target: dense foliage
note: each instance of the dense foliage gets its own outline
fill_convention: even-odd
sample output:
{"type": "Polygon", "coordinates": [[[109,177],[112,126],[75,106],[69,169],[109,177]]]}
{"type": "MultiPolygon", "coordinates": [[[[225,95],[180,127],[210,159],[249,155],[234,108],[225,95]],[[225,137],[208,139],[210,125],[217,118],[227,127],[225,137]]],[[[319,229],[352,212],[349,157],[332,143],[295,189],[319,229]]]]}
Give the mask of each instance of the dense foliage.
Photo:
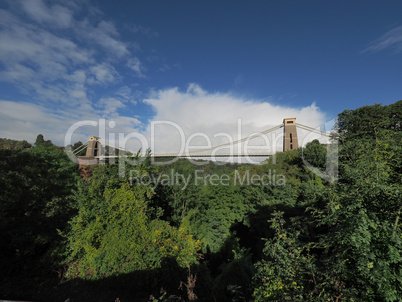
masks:
{"type": "Polygon", "coordinates": [[[13,140],[4,138],[0,138],[0,149],[13,150],[21,150],[26,149],[31,147],[33,146],[26,141],[25,140],[21,141],[13,140]]]}
{"type": "Polygon", "coordinates": [[[2,293],[15,292],[22,294],[30,289],[26,287],[38,287],[36,283],[47,277],[52,269],[60,263],[64,257],[61,255],[62,239],[59,234],[59,230],[63,230],[74,214],[74,199],[72,193],[79,178],[77,167],[72,163],[64,153],[52,146],[38,146],[26,151],[0,150],[0,186],[1,190],[0,199],[0,259],[1,270],[0,281],[2,293]]]}
{"type": "Polygon", "coordinates": [[[0,298],[37,299],[62,302],[69,298],[88,301],[113,301],[118,297],[123,301],[335,301],[402,301],[402,235],[401,231],[402,137],[401,130],[402,100],[389,106],[373,105],[339,113],[333,139],[339,146],[339,157],[327,146],[315,141],[308,143],[305,148],[277,154],[260,165],[228,164],[200,161],[195,164],[183,159],[167,165],[152,165],[150,158],[135,166],[126,166],[125,177],[119,177],[118,165],[102,165],[86,171],[88,177],[82,178],[78,169],[61,151],[39,135],[35,147],[28,150],[25,142],[20,143],[3,141],[4,150],[0,150],[0,219],[1,267],[0,298]]]}
{"type": "Polygon", "coordinates": [[[125,179],[118,178],[113,174],[115,167],[105,166],[96,168],[89,180],[80,182],[75,197],[78,214],[70,222],[71,228],[67,235],[70,252],[69,259],[74,261],[67,275],[85,277],[99,277],[141,270],[154,269],[160,267],[162,260],[168,257],[174,258],[180,266],[185,267],[196,262],[200,243],[182,228],[171,227],[168,222],[158,219],[151,219],[149,213],[149,203],[154,193],[151,187],[140,185],[131,187],[125,179]]]}
{"type": "Polygon", "coordinates": [[[340,147],[340,178],[338,184],[326,186],[326,193],[322,195],[322,201],[316,202],[305,208],[304,213],[285,221],[282,212],[276,212],[270,223],[276,234],[266,242],[264,253],[265,257],[258,265],[258,272],[254,279],[256,286],[254,293],[257,301],[288,299],[294,301],[336,301],[340,300],[355,301],[400,301],[402,294],[402,240],[400,217],[402,204],[401,193],[402,180],[401,167],[402,150],[401,146],[402,136],[401,129],[402,101],[385,107],[378,105],[362,107],[356,110],[343,112],[338,116],[337,130],[340,147]]]}

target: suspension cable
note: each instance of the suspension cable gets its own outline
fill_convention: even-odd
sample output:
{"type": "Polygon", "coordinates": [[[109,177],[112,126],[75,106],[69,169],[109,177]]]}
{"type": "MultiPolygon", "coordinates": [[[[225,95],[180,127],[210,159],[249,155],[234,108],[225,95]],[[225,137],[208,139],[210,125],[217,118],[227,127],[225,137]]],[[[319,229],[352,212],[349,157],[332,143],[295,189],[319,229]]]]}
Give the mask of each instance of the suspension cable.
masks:
{"type": "MultiPolygon", "coordinates": [[[[200,153],[217,149],[222,147],[229,146],[241,143],[248,140],[261,136],[262,134],[266,134],[279,129],[284,126],[281,124],[269,129],[252,135],[235,141],[233,142],[226,143],[208,148],[202,149],[198,149],[185,152],[190,156],[195,153],[200,153]]],[[[167,156],[174,156],[178,154],[171,153],[169,154],[164,154],[167,156]]]]}
{"type": "Polygon", "coordinates": [[[122,151],[127,152],[133,153],[133,151],[127,150],[126,149],[115,146],[108,144],[100,139],[98,140],[101,144],[102,143],[106,146],[114,148],[112,149],[117,149],[122,151]]]}
{"type": "MultiPolygon", "coordinates": [[[[273,127],[267,130],[252,134],[252,135],[242,138],[233,142],[226,143],[215,146],[209,148],[192,150],[186,152],[187,155],[191,156],[191,154],[198,153],[215,150],[223,147],[236,145],[255,138],[260,136],[277,130],[285,126],[282,124],[273,127]]],[[[296,126],[304,130],[325,136],[330,137],[329,133],[325,131],[301,124],[297,123],[296,126]]],[[[100,139],[98,141],[106,146],[119,150],[126,152],[134,153],[134,152],[126,149],[108,144],[100,139]]],[[[163,154],[166,156],[176,156],[179,154],[172,153],[167,154],[163,154]]]]}
{"type": "Polygon", "coordinates": [[[299,126],[310,129],[310,130],[315,131],[323,132],[323,133],[327,134],[327,131],[322,130],[318,128],[314,128],[310,126],[305,125],[297,123],[296,126],[299,126]]]}
{"type": "Polygon", "coordinates": [[[319,134],[330,137],[330,134],[327,132],[319,129],[313,128],[312,127],[300,124],[296,124],[296,126],[304,130],[305,130],[316,133],[317,134],[319,134]]]}
{"type": "MultiPolygon", "coordinates": [[[[281,124],[267,130],[257,133],[254,134],[250,136],[237,140],[233,142],[226,143],[212,147],[204,149],[199,149],[188,151],[187,154],[191,154],[209,151],[219,148],[232,145],[238,144],[252,139],[260,136],[264,134],[268,134],[268,133],[279,129],[284,126],[281,124]]],[[[106,143],[99,139],[99,143],[100,142],[107,146],[123,151],[132,153],[132,151],[127,150],[123,148],[117,147],[106,143]]],[[[164,154],[167,156],[174,156],[178,154],[173,153],[169,153],[171,154],[164,154]]]]}
{"type": "Polygon", "coordinates": [[[78,147],[74,150],[72,151],[74,155],[80,152],[88,146],[86,145],[90,142],[88,141],[82,145],[78,147]]]}
{"type": "Polygon", "coordinates": [[[268,133],[279,129],[284,126],[281,124],[267,130],[257,133],[254,134],[235,141],[233,142],[226,143],[212,147],[204,149],[199,149],[188,151],[187,154],[199,152],[203,152],[208,151],[215,150],[215,149],[227,146],[235,145],[260,136],[264,134],[268,134],[268,133]]]}
{"type": "Polygon", "coordinates": [[[307,128],[301,127],[298,128],[304,130],[305,130],[309,132],[313,133],[327,137],[331,137],[331,135],[329,135],[329,134],[318,131],[312,130],[307,128]]]}

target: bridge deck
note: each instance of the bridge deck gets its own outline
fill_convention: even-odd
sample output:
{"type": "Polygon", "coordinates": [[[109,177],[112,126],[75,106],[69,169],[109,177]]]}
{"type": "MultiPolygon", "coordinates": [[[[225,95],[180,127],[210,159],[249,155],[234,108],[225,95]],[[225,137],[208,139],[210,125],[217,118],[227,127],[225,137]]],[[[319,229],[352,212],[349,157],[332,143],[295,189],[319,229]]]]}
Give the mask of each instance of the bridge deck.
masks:
{"type": "MultiPolygon", "coordinates": [[[[231,154],[233,155],[227,154],[217,154],[213,155],[209,154],[204,155],[202,154],[180,155],[162,154],[161,154],[153,154],[149,157],[156,158],[212,158],[218,158],[239,157],[268,157],[274,155],[272,154],[231,154]]],[[[95,158],[105,159],[106,158],[117,158],[120,156],[115,155],[113,156],[96,156],[95,158]]]]}

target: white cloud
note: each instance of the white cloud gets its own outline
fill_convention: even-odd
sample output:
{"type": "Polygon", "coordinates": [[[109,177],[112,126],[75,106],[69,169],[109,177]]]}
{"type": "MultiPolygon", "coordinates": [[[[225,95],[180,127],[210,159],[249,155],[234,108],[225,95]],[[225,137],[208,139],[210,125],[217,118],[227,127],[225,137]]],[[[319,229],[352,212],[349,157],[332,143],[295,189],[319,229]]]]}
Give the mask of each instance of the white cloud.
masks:
{"type": "Polygon", "coordinates": [[[57,140],[58,137],[64,137],[63,130],[63,125],[66,121],[64,118],[51,112],[47,108],[37,105],[29,103],[20,103],[3,100],[0,100],[0,121],[1,137],[23,140],[27,140],[31,143],[35,141],[37,135],[40,133],[44,134],[45,138],[50,139],[56,139],[59,143],[62,140],[57,140]]]}
{"type": "Polygon", "coordinates": [[[121,77],[114,67],[111,65],[107,63],[103,62],[103,63],[92,66],[89,68],[90,72],[93,77],[89,78],[88,81],[89,84],[103,84],[112,83],[120,79],[121,77]]]}
{"type": "Polygon", "coordinates": [[[128,44],[121,40],[118,32],[113,22],[103,21],[97,22],[100,13],[95,10],[90,18],[82,20],[75,18],[74,9],[79,11],[79,7],[62,5],[61,0],[52,6],[41,0],[12,2],[8,10],[0,10],[0,67],[0,80],[10,82],[16,85],[24,92],[44,101],[59,102],[66,104],[72,104],[82,101],[83,93],[77,94],[77,87],[87,95],[92,85],[104,85],[115,84],[123,78],[116,70],[115,65],[123,65],[129,63],[129,67],[135,71],[134,76],[144,77],[144,68],[139,58],[133,55],[129,48],[134,42],[128,44]],[[25,12],[34,22],[30,21],[20,12],[25,12]],[[70,99],[76,95],[77,99],[70,99]]]}
{"type": "Polygon", "coordinates": [[[70,26],[73,18],[71,10],[65,7],[56,4],[49,8],[44,4],[42,0],[30,0],[28,1],[21,1],[22,7],[27,14],[34,20],[41,23],[46,23],[60,27],[65,28],[70,26]]]}
{"type": "Polygon", "coordinates": [[[387,49],[391,49],[395,51],[396,52],[401,52],[402,50],[402,26],[397,26],[384,34],[379,38],[372,42],[367,48],[363,50],[363,54],[365,52],[376,52],[381,51],[387,49]]]}
{"type": "Polygon", "coordinates": [[[120,96],[126,100],[130,99],[132,94],[132,90],[131,88],[127,86],[122,86],[124,87],[121,87],[117,90],[115,94],[120,96]]]}
{"type": "Polygon", "coordinates": [[[134,71],[138,77],[144,77],[143,70],[142,72],[143,68],[142,65],[140,61],[137,57],[132,57],[127,61],[127,65],[130,69],[134,71]]]}
{"type": "MultiPolygon", "coordinates": [[[[61,112],[57,110],[52,110],[44,106],[24,102],[20,103],[4,100],[0,100],[0,137],[9,138],[20,140],[26,140],[32,143],[35,141],[36,137],[40,133],[44,135],[45,139],[50,139],[54,143],[61,146],[64,145],[65,136],[70,126],[79,121],[91,120],[99,123],[103,117],[107,126],[110,121],[114,121],[117,125],[113,128],[106,128],[106,134],[104,138],[109,137],[108,133],[112,131],[115,133],[129,133],[135,130],[140,123],[136,118],[121,116],[116,113],[116,109],[125,106],[114,99],[103,99],[100,104],[108,108],[106,111],[96,111],[84,104],[75,111],[61,112]],[[102,112],[110,111],[110,116],[102,116],[102,112]]],[[[73,136],[73,142],[79,141],[86,142],[90,135],[99,135],[99,127],[88,127],[80,127],[73,136]]]]}
{"type": "MultiPolygon", "coordinates": [[[[120,115],[118,110],[124,108],[124,103],[133,102],[128,89],[120,91],[125,95],[109,95],[108,88],[116,91],[123,77],[117,70],[119,66],[125,66],[130,58],[135,57],[131,65],[136,71],[134,75],[144,76],[141,60],[132,54],[138,47],[135,41],[124,42],[113,22],[102,20],[105,16],[93,6],[85,15],[85,19],[81,19],[83,6],[81,1],[54,1],[30,0],[28,1],[10,1],[7,10],[0,8],[0,81],[9,82],[37,104],[8,100],[1,101],[0,135],[9,138],[33,140],[39,132],[61,146],[64,142],[64,135],[70,125],[77,121],[89,119],[96,120],[100,118],[113,119],[121,125],[118,131],[131,132],[134,126],[140,124],[137,119],[120,115]]],[[[85,130],[81,133],[89,135],[93,129],[85,130]]]]}
{"type": "Polygon", "coordinates": [[[135,94],[130,87],[126,86],[122,86],[124,87],[120,87],[115,93],[123,102],[129,102],[132,104],[136,105],[138,102],[134,99],[133,99],[135,94]]]}
{"type": "Polygon", "coordinates": [[[314,104],[310,106],[299,109],[270,104],[261,100],[250,100],[243,97],[238,97],[228,93],[209,93],[196,84],[191,84],[186,92],[181,92],[175,88],[154,92],[152,97],[143,101],[154,107],[157,113],[155,119],[166,119],[185,124],[191,124],[197,126],[204,125],[206,121],[219,121],[222,123],[230,123],[238,118],[242,118],[247,124],[252,124],[256,126],[273,125],[281,123],[284,117],[291,117],[295,115],[300,115],[299,120],[301,123],[310,122],[322,123],[324,116],[314,104]]]}
{"type": "Polygon", "coordinates": [[[118,39],[119,35],[114,25],[110,22],[102,21],[95,25],[91,24],[88,20],[83,20],[75,29],[79,36],[83,38],[88,41],[91,41],[99,45],[111,55],[120,58],[131,55],[127,45],[122,41],[118,39]]]}
{"type": "Polygon", "coordinates": [[[115,98],[102,98],[101,100],[100,98],[98,105],[104,108],[103,112],[108,116],[112,114],[112,113],[116,113],[119,108],[124,108],[125,106],[121,101],[115,98]]]}
{"type": "MultiPolygon", "coordinates": [[[[220,133],[225,132],[235,140],[266,130],[283,122],[283,118],[296,117],[298,123],[309,125],[315,127],[324,123],[325,115],[314,103],[309,106],[297,109],[278,105],[274,105],[266,101],[258,100],[252,100],[226,93],[210,93],[204,90],[197,85],[191,84],[186,92],[182,92],[177,88],[173,88],[154,92],[151,98],[144,100],[146,104],[153,106],[156,114],[151,122],[164,121],[175,123],[181,128],[187,140],[194,133],[203,133],[210,139],[213,146],[228,142],[226,137],[213,137],[220,133]],[[241,121],[241,131],[237,128],[241,121]]],[[[180,151],[180,138],[179,131],[172,125],[166,123],[155,126],[154,148],[153,153],[174,153],[180,151]]],[[[282,147],[282,141],[281,134],[283,130],[277,130],[275,134],[267,136],[271,143],[275,140],[275,145],[270,144],[279,152],[282,147]]],[[[251,141],[249,145],[265,145],[264,139],[260,138],[251,141]]],[[[198,143],[202,146],[206,146],[205,139],[200,137],[193,141],[192,145],[198,143]]],[[[304,137],[307,134],[303,131],[299,131],[299,142],[305,144],[304,137]]],[[[253,153],[269,153],[274,150],[261,148],[253,153]]],[[[317,137],[311,135],[310,140],[317,137]]],[[[150,128],[148,128],[148,137],[150,134],[150,128]]]]}
{"type": "Polygon", "coordinates": [[[0,72],[0,80],[11,82],[18,85],[25,93],[33,93],[39,98],[43,100],[56,101],[70,101],[69,97],[71,94],[68,90],[83,78],[81,77],[75,77],[78,66],[83,67],[93,62],[87,49],[79,47],[76,43],[67,39],[55,35],[42,28],[28,24],[7,12],[0,9],[0,19],[6,22],[11,22],[6,25],[0,21],[0,61],[4,67],[0,72]]]}

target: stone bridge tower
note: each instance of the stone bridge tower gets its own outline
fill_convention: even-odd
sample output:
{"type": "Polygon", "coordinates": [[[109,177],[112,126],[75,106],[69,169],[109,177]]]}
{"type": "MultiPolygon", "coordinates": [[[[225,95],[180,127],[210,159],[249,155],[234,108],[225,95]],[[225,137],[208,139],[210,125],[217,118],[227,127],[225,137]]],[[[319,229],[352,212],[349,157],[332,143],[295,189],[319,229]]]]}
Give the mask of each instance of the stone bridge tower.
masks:
{"type": "Polygon", "coordinates": [[[95,136],[90,136],[85,156],[78,156],[78,162],[80,166],[81,166],[93,165],[98,164],[102,162],[97,158],[95,157],[102,155],[102,147],[100,142],[99,141],[100,138],[95,136]]]}
{"type": "Polygon", "coordinates": [[[101,145],[99,141],[97,141],[101,138],[94,136],[90,136],[89,142],[87,147],[86,156],[87,157],[93,157],[101,155],[101,145]]]}
{"type": "Polygon", "coordinates": [[[296,118],[286,118],[283,120],[284,126],[284,131],[283,148],[283,152],[290,150],[293,150],[298,149],[298,139],[296,125],[296,118]]]}

